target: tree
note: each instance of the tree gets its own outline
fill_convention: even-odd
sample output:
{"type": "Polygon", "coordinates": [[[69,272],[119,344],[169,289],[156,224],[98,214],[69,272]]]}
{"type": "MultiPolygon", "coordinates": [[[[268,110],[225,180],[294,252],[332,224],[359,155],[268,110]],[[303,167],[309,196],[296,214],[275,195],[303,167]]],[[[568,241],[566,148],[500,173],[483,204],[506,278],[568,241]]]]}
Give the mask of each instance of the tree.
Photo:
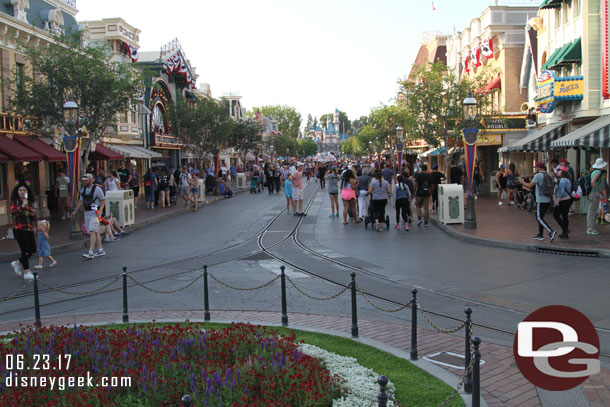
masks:
{"type": "Polygon", "coordinates": [[[307,119],[304,130],[304,133],[306,137],[313,137],[315,131],[314,122],[311,114],[308,114],[307,119]]]}
{"type": "Polygon", "coordinates": [[[233,148],[240,157],[243,163],[247,163],[246,155],[250,152],[254,152],[257,150],[257,146],[262,140],[261,136],[263,131],[263,128],[261,124],[255,120],[249,118],[245,119],[241,119],[237,120],[228,141],[229,146],[233,148]]]}
{"type": "Polygon", "coordinates": [[[265,144],[268,148],[270,145],[274,145],[274,150],[278,156],[284,156],[287,154],[291,156],[298,156],[299,154],[297,140],[284,135],[271,137],[265,140],[265,144]]]}
{"type": "Polygon", "coordinates": [[[313,140],[309,139],[306,139],[302,140],[298,140],[297,144],[299,156],[303,157],[307,157],[316,154],[318,150],[318,146],[317,145],[313,140]]]}
{"type": "Polygon", "coordinates": [[[200,164],[205,162],[209,153],[216,154],[226,143],[235,125],[234,121],[229,114],[228,101],[217,102],[211,99],[198,99],[194,102],[187,102],[182,98],[178,98],[174,103],[170,104],[169,113],[172,124],[177,137],[192,154],[196,157],[200,164]]]}
{"type": "MultiPolygon", "coordinates": [[[[335,129],[341,134],[348,134],[351,129],[351,123],[346,113],[339,110],[339,129],[335,129]]],[[[332,123],[334,120],[334,114],[325,114],[320,117],[320,122],[323,126],[329,118],[332,123]]]]}
{"type": "MultiPolygon", "coordinates": [[[[260,107],[260,111],[262,115],[272,118],[278,121],[278,130],[284,135],[294,139],[298,138],[300,128],[302,121],[301,114],[297,112],[295,108],[284,105],[269,105],[260,107]]],[[[256,111],[256,107],[251,110],[256,111]]]]}
{"type": "MultiPolygon", "coordinates": [[[[65,127],[62,107],[68,98],[72,97],[79,106],[79,126],[85,125],[88,129],[90,140],[95,143],[102,138],[109,128],[116,128],[118,113],[131,110],[138,104],[139,90],[142,86],[141,73],[128,64],[119,63],[111,60],[107,50],[96,46],[83,45],[78,35],[71,34],[58,37],[43,46],[32,43],[21,44],[19,50],[25,55],[31,70],[26,76],[17,71],[12,72],[11,81],[2,83],[5,89],[10,91],[10,106],[15,113],[35,118],[31,123],[32,129],[39,134],[53,136],[57,127],[65,127]]],[[[91,148],[90,142],[86,147],[82,159],[81,172],[85,168],[91,148]]]]}
{"type": "Polygon", "coordinates": [[[355,120],[351,122],[352,134],[354,135],[358,134],[367,123],[368,125],[368,116],[361,116],[360,118],[355,120]]]}

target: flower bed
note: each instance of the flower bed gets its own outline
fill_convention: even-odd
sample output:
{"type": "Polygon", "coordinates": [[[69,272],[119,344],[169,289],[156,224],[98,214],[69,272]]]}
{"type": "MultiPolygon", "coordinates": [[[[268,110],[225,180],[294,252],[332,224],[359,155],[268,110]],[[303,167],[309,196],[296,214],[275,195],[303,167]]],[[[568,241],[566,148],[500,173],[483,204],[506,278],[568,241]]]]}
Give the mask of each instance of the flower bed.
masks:
{"type": "Polygon", "coordinates": [[[313,406],[328,407],[347,393],[343,379],[329,372],[320,360],[301,351],[293,336],[279,336],[269,329],[236,323],[222,330],[206,329],[204,324],[187,323],[172,325],[151,325],[135,328],[113,329],[77,327],[72,328],[60,327],[43,328],[38,331],[23,330],[8,342],[0,340],[1,367],[0,406],[9,406],[180,406],[180,398],[187,393],[193,396],[195,406],[313,406]],[[26,387],[6,386],[8,377],[14,378],[15,373],[28,377],[47,378],[46,386],[26,387]],[[62,391],[58,390],[61,377],[88,376],[93,377],[93,387],[67,387],[62,391]],[[125,387],[105,387],[100,384],[101,377],[129,377],[132,385],[125,387]],[[50,388],[53,377],[56,389],[50,388]],[[18,365],[21,357],[24,366],[18,365]],[[44,355],[49,355],[48,364],[44,355]]]}

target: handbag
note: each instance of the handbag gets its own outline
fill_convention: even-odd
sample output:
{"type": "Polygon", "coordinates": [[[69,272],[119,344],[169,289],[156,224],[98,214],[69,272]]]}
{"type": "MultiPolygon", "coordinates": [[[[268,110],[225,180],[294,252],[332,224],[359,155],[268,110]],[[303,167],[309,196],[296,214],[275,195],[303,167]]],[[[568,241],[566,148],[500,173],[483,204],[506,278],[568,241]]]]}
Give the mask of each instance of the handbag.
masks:
{"type": "Polygon", "coordinates": [[[7,231],[6,236],[2,239],[9,239],[13,240],[15,239],[14,234],[13,228],[11,227],[9,227],[7,231]]]}

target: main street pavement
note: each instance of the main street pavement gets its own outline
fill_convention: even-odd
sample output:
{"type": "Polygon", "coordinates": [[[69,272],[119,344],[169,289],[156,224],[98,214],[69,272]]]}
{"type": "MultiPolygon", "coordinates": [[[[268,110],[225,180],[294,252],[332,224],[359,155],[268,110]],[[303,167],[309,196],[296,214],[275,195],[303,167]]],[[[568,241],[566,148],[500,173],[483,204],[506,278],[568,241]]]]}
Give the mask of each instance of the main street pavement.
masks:
{"type": "MultiPolygon", "coordinates": [[[[41,271],[42,318],[121,311],[121,286],[118,281],[98,293],[91,293],[110,283],[126,265],[131,276],[154,290],[177,290],[201,275],[202,264],[208,264],[211,275],[233,286],[252,287],[263,284],[278,275],[280,264],[287,264],[287,274],[296,285],[309,294],[320,297],[333,295],[350,281],[350,273],[355,272],[359,287],[378,298],[371,299],[383,308],[394,308],[409,301],[411,288],[418,287],[418,300],[424,309],[449,317],[434,316],[434,322],[444,328],[455,326],[464,316],[463,307],[473,307],[474,332],[486,342],[510,346],[517,324],[530,312],[544,305],[563,304],[579,309],[592,320],[599,332],[605,368],[610,354],[610,312],[608,306],[609,279],[607,259],[570,257],[480,246],[458,240],[433,227],[425,228],[413,224],[410,232],[395,230],[376,232],[359,224],[343,225],[341,218],[331,218],[327,194],[312,182],[306,189],[306,204],[312,199],[307,216],[302,219],[281,212],[286,202],[281,194],[243,194],[208,206],[198,212],[180,215],[135,232],[120,241],[106,245],[107,256],[85,261],[79,252],[58,255],[59,267],[41,271]],[[48,290],[48,286],[59,287],[62,291],[48,290]]],[[[280,304],[277,283],[257,291],[235,291],[210,279],[211,309],[230,311],[278,311],[280,304]]],[[[129,304],[131,311],[201,310],[203,306],[201,282],[173,294],[154,293],[130,281],[129,304]]],[[[327,301],[315,301],[300,294],[289,284],[288,310],[310,315],[349,316],[350,306],[348,293],[327,301]]],[[[33,319],[33,297],[29,286],[15,298],[0,303],[0,328],[33,319]]],[[[359,297],[359,317],[364,320],[406,325],[410,320],[410,310],[393,313],[381,312],[359,297]]],[[[5,262],[0,298],[10,296],[25,284],[13,274],[5,262]]]]}

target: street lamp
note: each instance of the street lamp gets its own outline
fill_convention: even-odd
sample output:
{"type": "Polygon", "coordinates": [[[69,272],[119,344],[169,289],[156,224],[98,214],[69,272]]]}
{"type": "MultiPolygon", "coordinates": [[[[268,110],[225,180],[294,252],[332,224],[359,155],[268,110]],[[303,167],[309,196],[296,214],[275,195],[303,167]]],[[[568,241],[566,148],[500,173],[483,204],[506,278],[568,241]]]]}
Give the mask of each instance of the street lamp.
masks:
{"type": "Polygon", "coordinates": [[[273,165],[274,150],[274,146],[272,143],[269,148],[270,148],[271,158],[271,164],[273,165]]]}
{"type": "Polygon", "coordinates": [[[402,166],[402,155],[404,144],[404,131],[400,124],[399,124],[396,129],[396,142],[397,140],[396,146],[398,153],[398,168],[397,173],[401,172],[402,166]]]}
{"type": "Polygon", "coordinates": [[[63,105],[64,124],[67,129],[68,133],[73,133],[76,126],[76,123],[78,119],[79,113],[79,107],[76,102],[73,101],[71,97],[63,105]]]}
{"type": "Polygon", "coordinates": [[[464,227],[467,229],[476,229],[475,197],[473,193],[473,179],[474,165],[476,154],[476,145],[478,133],[478,128],[476,128],[477,102],[470,90],[467,95],[462,104],[463,108],[463,117],[465,122],[464,135],[464,146],[468,184],[468,192],[466,198],[466,209],[464,227]]]}

